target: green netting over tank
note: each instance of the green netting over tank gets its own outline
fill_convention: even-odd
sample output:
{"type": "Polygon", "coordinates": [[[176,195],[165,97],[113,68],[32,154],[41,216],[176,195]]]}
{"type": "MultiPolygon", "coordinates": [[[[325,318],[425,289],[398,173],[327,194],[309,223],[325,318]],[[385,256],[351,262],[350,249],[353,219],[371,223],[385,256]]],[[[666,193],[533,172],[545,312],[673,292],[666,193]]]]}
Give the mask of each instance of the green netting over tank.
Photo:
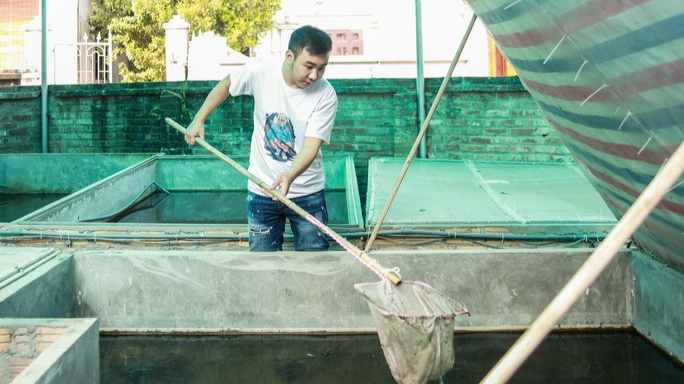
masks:
{"type": "MultiPolygon", "coordinates": [[[[460,227],[477,226],[526,227],[525,231],[544,231],[549,233],[598,232],[610,229],[616,221],[614,215],[576,164],[554,164],[481,162],[446,160],[416,159],[411,164],[387,215],[382,227],[460,227]]],[[[372,158],[369,163],[369,173],[366,224],[370,226],[375,225],[389,196],[405,160],[398,158],[372,158]]]]}

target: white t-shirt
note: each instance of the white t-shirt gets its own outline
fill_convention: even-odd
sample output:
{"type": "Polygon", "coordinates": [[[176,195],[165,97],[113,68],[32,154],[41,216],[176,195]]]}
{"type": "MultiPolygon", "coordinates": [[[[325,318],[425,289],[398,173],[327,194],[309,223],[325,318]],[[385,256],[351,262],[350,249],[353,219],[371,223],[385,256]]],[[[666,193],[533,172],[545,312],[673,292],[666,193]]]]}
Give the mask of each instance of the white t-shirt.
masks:
{"type": "MultiPolygon", "coordinates": [[[[337,108],[337,96],[332,86],[323,78],[305,89],[294,89],[288,86],[283,77],[281,61],[271,59],[251,61],[231,73],[229,93],[233,96],[250,95],[254,96],[254,129],[251,143],[249,171],[270,186],[279,174],[289,169],[295,156],[301,150],[305,136],[321,139],[324,143],[328,144],[337,108]]],[[[322,155],[320,149],[311,166],[298,177],[290,186],[287,197],[292,198],[304,196],[323,190],[325,181],[322,163],[322,155]]],[[[248,188],[251,192],[264,195],[263,191],[254,183],[249,181],[248,188]]]]}

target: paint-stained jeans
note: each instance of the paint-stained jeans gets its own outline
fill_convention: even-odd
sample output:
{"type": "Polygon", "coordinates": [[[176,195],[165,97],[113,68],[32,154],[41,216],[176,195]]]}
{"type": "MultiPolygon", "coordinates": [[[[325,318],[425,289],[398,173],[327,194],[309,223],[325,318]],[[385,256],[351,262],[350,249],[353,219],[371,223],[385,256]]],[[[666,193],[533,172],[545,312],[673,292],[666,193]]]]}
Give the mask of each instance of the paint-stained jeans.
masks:
{"type": "MultiPolygon", "coordinates": [[[[290,220],[290,226],[294,236],[295,246],[296,251],[320,251],[329,249],[329,242],[326,235],[304,218],[280,202],[248,191],[248,218],[250,250],[259,252],[276,251],[282,251],[286,219],[290,220]]],[[[290,199],[305,211],[321,222],[327,225],[328,217],[326,202],[324,192],[320,191],[311,195],[290,199]]]]}

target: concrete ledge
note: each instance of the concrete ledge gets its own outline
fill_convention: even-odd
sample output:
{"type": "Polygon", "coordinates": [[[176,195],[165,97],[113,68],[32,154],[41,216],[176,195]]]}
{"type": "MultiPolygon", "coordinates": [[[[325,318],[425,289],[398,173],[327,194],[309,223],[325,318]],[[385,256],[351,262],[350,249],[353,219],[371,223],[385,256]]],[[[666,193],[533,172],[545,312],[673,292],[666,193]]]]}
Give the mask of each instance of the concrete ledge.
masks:
{"type": "MultiPolygon", "coordinates": [[[[286,252],[262,254],[239,252],[141,251],[83,251],[74,253],[75,285],[77,292],[77,317],[98,317],[105,332],[328,332],[332,333],[375,332],[375,327],[366,303],[353,287],[356,283],[376,281],[378,278],[346,252],[306,253],[286,252]]],[[[457,316],[455,326],[456,330],[521,330],[533,321],[591,253],[591,250],[554,250],[529,251],[430,251],[372,252],[385,268],[399,267],[405,280],[421,280],[468,307],[473,316],[457,316]]],[[[561,321],[561,327],[582,329],[601,328],[627,328],[632,326],[632,274],[630,252],[622,252],[599,279],[561,321]]]]}
{"type": "Polygon", "coordinates": [[[99,333],[97,319],[1,319],[0,324],[0,382],[17,384],[64,383],[99,383],[99,333]]]}
{"type": "Polygon", "coordinates": [[[75,302],[75,297],[73,289],[73,260],[70,254],[65,253],[49,248],[34,248],[0,247],[0,259],[7,261],[11,259],[22,260],[33,260],[32,264],[24,266],[12,274],[6,273],[7,278],[0,282],[0,318],[50,318],[73,317],[75,302]]]}

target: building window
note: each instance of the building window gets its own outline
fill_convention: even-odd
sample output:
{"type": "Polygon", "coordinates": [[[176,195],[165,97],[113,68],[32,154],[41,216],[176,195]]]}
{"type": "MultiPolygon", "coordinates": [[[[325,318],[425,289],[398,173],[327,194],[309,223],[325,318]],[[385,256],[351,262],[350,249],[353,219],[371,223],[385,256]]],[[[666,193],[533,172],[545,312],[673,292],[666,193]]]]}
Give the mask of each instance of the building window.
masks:
{"type": "Polygon", "coordinates": [[[363,45],[362,30],[330,30],[326,31],[333,41],[333,45],[332,54],[337,56],[352,55],[363,55],[363,45]]]}

